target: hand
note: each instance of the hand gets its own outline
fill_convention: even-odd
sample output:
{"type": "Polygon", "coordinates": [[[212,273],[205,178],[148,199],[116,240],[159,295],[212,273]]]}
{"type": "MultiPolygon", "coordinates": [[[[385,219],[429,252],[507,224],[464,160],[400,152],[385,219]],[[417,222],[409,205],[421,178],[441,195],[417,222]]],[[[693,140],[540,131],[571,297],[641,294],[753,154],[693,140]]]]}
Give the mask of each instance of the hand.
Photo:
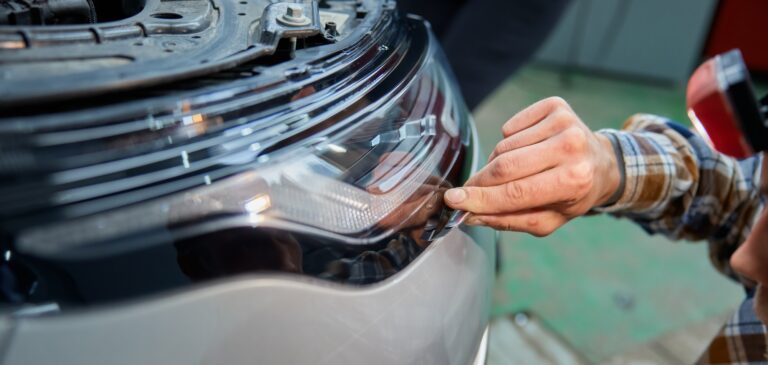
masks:
{"type": "Polygon", "coordinates": [[[584,214],[594,207],[604,204],[618,188],[620,177],[612,145],[608,137],[593,133],[562,98],[553,97],[540,101],[517,114],[504,124],[502,128],[504,139],[496,145],[487,165],[468,180],[464,187],[450,190],[445,195],[446,204],[453,208],[471,212],[466,224],[477,225],[486,225],[497,229],[526,232],[538,236],[546,236],[573,218],[584,214]]]}

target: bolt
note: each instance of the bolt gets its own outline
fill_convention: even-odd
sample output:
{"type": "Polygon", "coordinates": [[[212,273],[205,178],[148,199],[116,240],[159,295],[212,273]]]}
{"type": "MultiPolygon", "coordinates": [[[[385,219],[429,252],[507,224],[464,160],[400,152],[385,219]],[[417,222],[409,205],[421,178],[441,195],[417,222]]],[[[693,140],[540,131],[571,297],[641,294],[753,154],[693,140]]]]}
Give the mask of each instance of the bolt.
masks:
{"type": "Polygon", "coordinates": [[[303,14],[303,6],[296,4],[287,4],[285,13],[277,19],[282,24],[290,26],[303,26],[311,24],[311,20],[303,14]]]}
{"type": "Polygon", "coordinates": [[[337,26],[335,22],[327,22],[325,25],[325,31],[331,36],[338,36],[339,34],[337,28],[337,26]]]}
{"type": "Polygon", "coordinates": [[[285,17],[294,20],[298,20],[302,18],[303,16],[302,7],[298,5],[288,5],[286,11],[285,17]]]}

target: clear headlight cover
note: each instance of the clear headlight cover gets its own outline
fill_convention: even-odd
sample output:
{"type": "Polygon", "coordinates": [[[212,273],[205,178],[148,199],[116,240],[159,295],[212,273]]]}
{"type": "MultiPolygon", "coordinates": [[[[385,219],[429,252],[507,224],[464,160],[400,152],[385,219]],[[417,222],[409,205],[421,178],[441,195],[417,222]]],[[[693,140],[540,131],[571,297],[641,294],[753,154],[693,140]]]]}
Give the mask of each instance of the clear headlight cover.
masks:
{"type": "MultiPolygon", "coordinates": [[[[59,171],[49,177],[62,185],[92,178],[96,183],[60,190],[51,199],[66,205],[60,220],[25,227],[17,236],[16,245],[20,251],[42,255],[112,246],[126,237],[140,237],[148,231],[166,230],[179,239],[230,226],[268,227],[329,237],[348,244],[370,244],[405,227],[418,212],[434,205],[442,207],[441,192],[451,185],[445,178],[459,168],[463,144],[469,143],[467,113],[439,50],[429,41],[415,37],[408,42],[379,43],[373,56],[370,50],[361,51],[358,60],[370,61],[372,57],[383,57],[385,62],[370,69],[363,80],[357,80],[353,91],[305,82],[280,114],[261,111],[243,116],[249,105],[264,102],[258,93],[230,89],[198,95],[176,112],[188,142],[147,153],[59,171]],[[141,173],[102,182],[98,179],[141,165],[141,173]],[[136,203],[128,198],[158,196],[136,203]],[[229,114],[234,107],[241,111],[234,120],[229,114]],[[162,184],[170,176],[185,178],[162,184]],[[333,105],[321,107],[325,101],[333,105]]],[[[163,128],[133,134],[121,142],[133,149],[174,138],[163,128]]],[[[52,133],[36,137],[50,143],[78,143],[52,133]]],[[[85,130],[93,136],[117,128],[110,126],[85,130]]],[[[109,145],[124,148],[119,142],[111,141],[109,145]]],[[[84,138],[82,129],[74,138],[84,138]]]]}

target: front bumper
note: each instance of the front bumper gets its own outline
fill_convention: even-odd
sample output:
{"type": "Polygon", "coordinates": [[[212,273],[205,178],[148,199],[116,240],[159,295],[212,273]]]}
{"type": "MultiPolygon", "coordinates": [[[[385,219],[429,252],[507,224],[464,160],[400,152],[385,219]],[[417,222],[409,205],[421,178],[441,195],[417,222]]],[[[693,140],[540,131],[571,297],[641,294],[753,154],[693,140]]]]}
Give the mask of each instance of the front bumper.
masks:
{"type": "Polygon", "coordinates": [[[469,364],[475,358],[488,321],[492,277],[492,251],[460,230],[455,230],[432,246],[408,268],[387,281],[362,289],[291,277],[247,277],[119,306],[43,317],[5,319],[5,364],[36,364],[53,363],[76,364],[179,364],[202,363],[234,364],[255,362],[273,364],[469,364]]]}

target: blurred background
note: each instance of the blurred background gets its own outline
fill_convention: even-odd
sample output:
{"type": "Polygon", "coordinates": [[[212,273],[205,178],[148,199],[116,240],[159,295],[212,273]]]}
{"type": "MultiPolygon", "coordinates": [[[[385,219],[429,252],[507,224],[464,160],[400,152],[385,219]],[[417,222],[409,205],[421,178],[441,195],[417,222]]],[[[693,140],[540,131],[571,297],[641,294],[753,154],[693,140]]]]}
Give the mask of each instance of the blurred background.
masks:
{"type": "MultiPolygon", "coordinates": [[[[491,339],[490,363],[571,364],[691,364],[744,297],[741,287],[718,274],[708,260],[705,243],[673,242],[659,236],[650,236],[631,223],[603,215],[577,219],[544,240],[519,233],[502,233],[502,265],[495,293],[494,322],[491,339]]],[[[741,48],[750,69],[757,78],[758,95],[766,93],[762,76],[768,69],[768,48],[760,33],[762,14],[768,13],[768,3],[758,0],[573,0],[562,4],[562,13],[556,15],[529,59],[507,75],[499,69],[500,86],[473,109],[486,153],[500,140],[500,126],[512,115],[541,98],[558,95],[566,99],[592,129],[619,128],[629,115],[640,112],[658,114],[686,123],[685,88],[689,75],[705,58],[733,48],[741,48]]],[[[487,21],[503,22],[503,11],[487,21]]],[[[451,59],[450,30],[445,50],[451,59]]],[[[516,47],[513,42],[500,47],[516,47]]],[[[462,70],[456,70],[461,83],[462,70]]]]}

